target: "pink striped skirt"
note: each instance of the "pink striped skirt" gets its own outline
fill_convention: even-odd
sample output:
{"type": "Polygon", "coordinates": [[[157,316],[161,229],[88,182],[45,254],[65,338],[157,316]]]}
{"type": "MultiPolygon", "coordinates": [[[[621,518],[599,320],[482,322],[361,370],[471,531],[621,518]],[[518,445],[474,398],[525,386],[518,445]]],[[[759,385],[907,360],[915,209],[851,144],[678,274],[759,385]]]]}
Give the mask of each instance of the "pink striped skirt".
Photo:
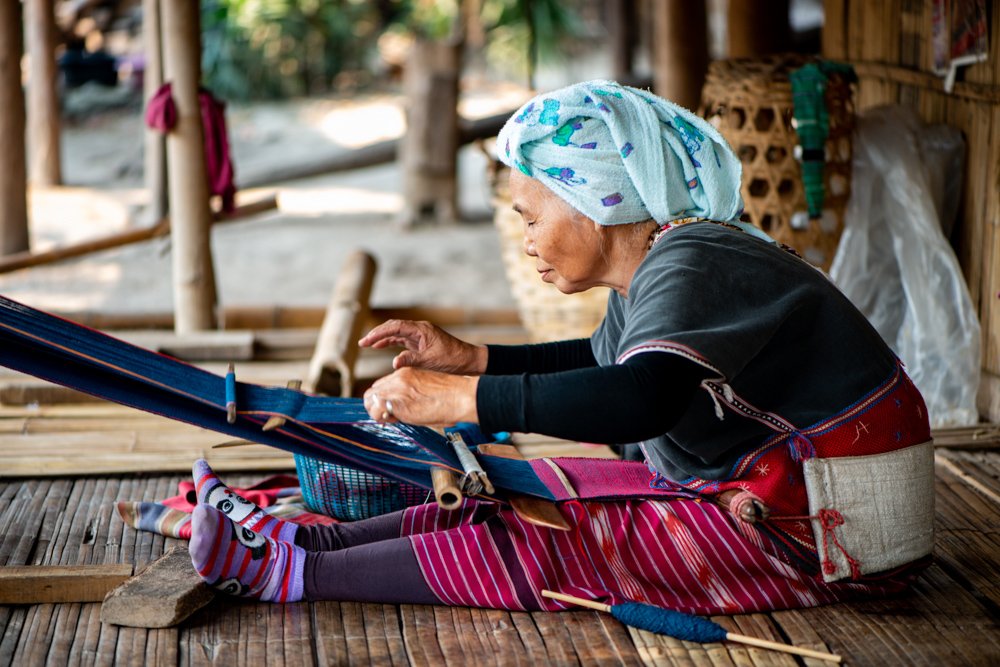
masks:
{"type": "Polygon", "coordinates": [[[820,577],[800,571],[783,560],[770,541],[749,524],[737,520],[713,503],[684,498],[667,500],[571,501],[558,506],[573,528],[568,532],[537,527],[521,520],[510,509],[494,504],[467,500],[459,511],[442,511],[435,505],[423,505],[406,510],[401,531],[409,538],[427,584],[444,604],[515,610],[562,610],[566,605],[541,597],[540,590],[547,589],[613,604],[626,600],[640,601],[696,614],[725,614],[809,607],[861,596],[882,595],[902,591],[916,576],[908,570],[878,579],[825,584],[820,577]]]}

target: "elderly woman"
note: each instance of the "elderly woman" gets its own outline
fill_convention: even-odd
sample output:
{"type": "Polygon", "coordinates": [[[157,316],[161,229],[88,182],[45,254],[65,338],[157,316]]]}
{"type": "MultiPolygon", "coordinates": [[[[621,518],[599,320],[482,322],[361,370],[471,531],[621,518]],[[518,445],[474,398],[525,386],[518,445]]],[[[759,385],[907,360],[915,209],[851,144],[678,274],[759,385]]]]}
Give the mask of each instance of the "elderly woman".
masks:
{"type": "MultiPolygon", "coordinates": [[[[926,408],[898,361],[863,317],[819,271],[740,221],[740,162],[714,128],[689,112],[647,92],[597,80],[541,95],[513,115],[498,138],[498,156],[510,166],[513,207],[524,218],[524,251],[535,260],[540,279],[569,294],[602,285],[612,288],[605,319],[590,339],[524,346],[477,346],[462,342],[426,322],[391,321],[373,329],[359,343],[374,348],[401,346],[392,374],[375,382],[364,403],[375,421],[438,425],[475,421],[486,431],[534,432],[591,442],[639,443],[648,463],[648,482],[630,499],[572,501],[559,507],[573,529],[563,532],[528,525],[506,507],[472,501],[450,514],[430,504],[362,522],[326,528],[295,528],[255,512],[240,512],[238,525],[206,506],[196,510],[191,554],[208,581],[230,580],[230,591],[275,600],[324,599],[435,603],[519,609],[560,608],[538,592],[546,588],[616,602],[630,598],[703,614],[801,607],[902,590],[927,561],[931,536],[931,449],[926,408]]],[[[222,484],[202,463],[194,471],[201,497],[222,484]]],[[[595,474],[613,475],[626,464],[593,461],[595,474]]]]}

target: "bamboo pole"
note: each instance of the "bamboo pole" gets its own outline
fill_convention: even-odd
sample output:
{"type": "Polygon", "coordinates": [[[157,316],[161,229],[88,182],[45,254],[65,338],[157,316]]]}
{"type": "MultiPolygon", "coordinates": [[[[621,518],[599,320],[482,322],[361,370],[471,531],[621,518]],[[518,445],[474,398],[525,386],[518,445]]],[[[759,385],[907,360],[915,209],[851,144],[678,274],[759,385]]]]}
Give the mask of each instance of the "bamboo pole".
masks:
{"type": "Polygon", "coordinates": [[[708,65],[706,0],[669,0],[662,3],[655,3],[653,8],[654,16],[654,88],[657,94],[691,110],[698,108],[708,65]]]}
{"type": "Polygon", "coordinates": [[[41,186],[56,186],[62,183],[60,148],[60,108],[57,91],[57,71],[55,57],[55,45],[56,31],[53,0],[25,0],[25,31],[29,61],[28,97],[27,102],[28,143],[30,147],[30,179],[33,184],[41,186]]]}
{"type": "MultiPolygon", "coordinates": [[[[149,199],[145,215],[147,223],[153,223],[165,217],[167,213],[167,174],[165,137],[159,131],[146,127],[144,137],[144,180],[149,199]]],[[[143,80],[143,91],[144,99],[147,104],[163,84],[163,67],[160,10],[160,0],[143,0],[143,34],[145,61],[143,80]]]]}
{"type": "Polygon", "coordinates": [[[210,242],[211,215],[198,92],[200,77],[200,21],[198,2],[173,1],[164,3],[161,7],[164,65],[164,75],[172,84],[172,93],[177,112],[177,124],[167,138],[169,205],[173,218],[171,234],[172,241],[175,329],[179,334],[214,328],[215,284],[210,242]]]}
{"type": "Polygon", "coordinates": [[[308,391],[352,397],[355,383],[355,366],[359,352],[357,341],[369,316],[369,302],[377,266],[375,260],[370,254],[359,250],[349,255],[342,266],[328,305],[315,350],[310,362],[304,385],[308,391]]]}
{"type": "Polygon", "coordinates": [[[3,107],[0,111],[0,151],[3,161],[0,175],[0,256],[27,250],[29,245],[26,186],[25,103],[21,80],[22,28],[21,3],[5,1],[0,3],[0,98],[3,102],[3,107]]]}

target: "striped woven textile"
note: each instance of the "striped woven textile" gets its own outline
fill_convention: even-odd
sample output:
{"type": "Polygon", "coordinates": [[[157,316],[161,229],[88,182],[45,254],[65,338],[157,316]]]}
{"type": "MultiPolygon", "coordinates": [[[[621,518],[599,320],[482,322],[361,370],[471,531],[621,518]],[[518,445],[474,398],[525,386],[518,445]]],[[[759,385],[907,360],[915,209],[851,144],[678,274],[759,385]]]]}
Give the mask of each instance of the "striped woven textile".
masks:
{"type": "Polygon", "coordinates": [[[573,527],[570,532],[545,529],[524,522],[511,511],[494,504],[468,500],[460,510],[449,513],[429,504],[406,510],[401,530],[410,540],[427,584],[444,604],[515,610],[562,610],[566,605],[540,596],[540,590],[547,589],[614,604],[631,600],[645,602],[684,612],[703,614],[725,614],[809,607],[860,596],[899,593],[913,580],[911,569],[876,581],[827,584],[790,566],[758,532],[711,503],[681,498],[673,500],[633,500],[610,502],[572,502],[559,505],[573,527]]]}
{"type": "MultiPolygon", "coordinates": [[[[507,508],[470,501],[460,511],[446,513],[433,506],[414,507],[405,512],[401,532],[410,539],[426,582],[443,603],[517,610],[560,609],[563,605],[540,596],[542,588],[614,604],[632,600],[696,614],[727,614],[814,606],[855,597],[890,594],[904,590],[926,563],[925,559],[879,575],[828,583],[821,580],[816,542],[808,520],[809,506],[802,474],[802,460],[814,456],[834,457],[884,453],[929,440],[924,400],[900,368],[885,383],[836,415],[801,431],[789,426],[740,459],[725,480],[690,479],[673,482],[621,462],[552,458],[584,500],[564,501],[558,505],[573,529],[568,533],[528,525],[507,508]],[[727,490],[752,491],[772,509],[769,521],[746,524],[711,501],[717,493],[727,490]],[[638,492],[651,483],[656,489],[638,492]]],[[[781,420],[740,403],[742,410],[761,419],[781,420]]],[[[543,466],[535,462],[536,473],[555,489],[543,466]]]]}

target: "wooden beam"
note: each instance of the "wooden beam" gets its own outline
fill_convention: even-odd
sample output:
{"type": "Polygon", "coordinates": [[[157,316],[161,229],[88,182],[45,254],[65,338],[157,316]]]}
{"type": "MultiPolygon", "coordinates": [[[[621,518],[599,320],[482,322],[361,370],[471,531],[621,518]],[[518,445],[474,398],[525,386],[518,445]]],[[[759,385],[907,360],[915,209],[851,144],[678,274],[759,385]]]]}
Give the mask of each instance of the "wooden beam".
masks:
{"type": "Polygon", "coordinates": [[[335,284],[304,385],[306,390],[347,397],[352,395],[356,378],[354,368],[359,352],[357,341],[368,318],[369,300],[376,270],[376,264],[373,256],[361,251],[354,251],[345,261],[335,284]]]}
{"type": "Polygon", "coordinates": [[[670,0],[660,3],[653,3],[654,22],[653,53],[654,84],[655,92],[661,96],[691,110],[698,108],[708,65],[706,1],[702,0],[670,0]]]}
{"type": "MultiPolygon", "coordinates": [[[[51,263],[85,255],[100,251],[153,239],[170,233],[171,225],[169,218],[164,218],[154,225],[125,231],[38,253],[22,252],[13,254],[0,258],[0,274],[51,263]]],[[[277,208],[277,198],[272,196],[260,200],[239,206],[231,212],[213,214],[213,224],[234,222],[263,212],[277,208]]]]}
{"type": "MultiPolygon", "coordinates": [[[[384,306],[371,308],[369,324],[391,319],[428,320],[441,327],[460,326],[492,326],[515,327],[521,324],[520,316],[515,308],[491,308],[428,306],[384,306]]],[[[253,329],[320,328],[327,311],[326,307],[310,306],[255,305],[226,307],[221,313],[227,329],[253,329]]],[[[52,311],[60,316],[89,327],[104,330],[137,329],[149,328],[162,329],[173,327],[173,315],[168,312],[128,313],[111,313],[88,311],[52,311]]]]}
{"type": "Polygon", "coordinates": [[[172,83],[172,94],[177,112],[177,124],[167,137],[169,206],[173,219],[171,232],[175,329],[181,333],[214,328],[216,299],[214,270],[211,253],[209,191],[198,90],[200,81],[200,10],[198,2],[165,2],[161,7],[165,78],[172,83]]]}
{"type": "Polygon", "coordinates": [[[100,565],[48,566],[12,566],[0,567],[0,604],[30,604],[84,602],[101,602],[107,593],[132,576],[133,568],[131,564],[105,564],[100,565]]]}
{"type": "Polygon", "coordinates": [[[4,101],[0,115],[0,153],[4,163],[0,170],[0,252],[0,256],[25,251],[29,249],[25,133],[25,102],[21,79],[22,29],[21,2],[0,2],[0,100],[4,101]]]}
{"type": "Polygon", "coordinates": [[[740,0],[728,3],[727,27],[728,33],[728,57],[733,58],[753,57],[787,51],[791,45],[791,33],[789,17],[790,0],[740,0]]]}
{"type": "Polygon", "coordinates": [[[60,146],[60,106],[57,90],[57,70],[55,57],[56,31],[53,0],[26,0],[24,4],[25,12],[25,31],[29,61],[28,96],[28,141],[30,148],[30,180],[35,186],[58,186],[62,183],[60,146]]]}
{"type": "Polygon", "coordinates": [[[187,547],[179,546],[172,549],[145,568],[142,572],[121,584],[107,595],[101,609],[101,622],[110,624],[144,628],[162,628],[175,626],[212,601],[215,595],[214,590],[204,583],[193,567],[187,547]]]}
{"type": "Polygon", "coordinates": [[[633,75],[633,62],[638,33],[637,18],[637,0],[608,0],[605,5],[606,16],[612,60],[612,71],[614,79],[619,82],[630,80],[633,75]]]}

